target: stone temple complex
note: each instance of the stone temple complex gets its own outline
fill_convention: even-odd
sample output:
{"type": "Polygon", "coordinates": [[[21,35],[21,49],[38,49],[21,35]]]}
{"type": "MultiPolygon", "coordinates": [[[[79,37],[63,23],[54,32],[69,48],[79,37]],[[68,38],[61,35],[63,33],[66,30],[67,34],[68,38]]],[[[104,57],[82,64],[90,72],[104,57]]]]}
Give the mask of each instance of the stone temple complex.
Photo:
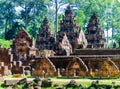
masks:
{"type": "Polygon", "coordinates": [[[76,76],[83,77],[119,77],[120,75],[120,49],[118,48],[112,48],[114,49],[107,48],[105,39],[104,32],[100,26],[100,23],[97,17],[96,13],[94,13],[91,17],[87,26],[86,33],[84,33],[82,29],[77,24],[72,10],[70,6],[68,6],[64,14],[60,23],[60,29],[57,33],[55,38],[52,34],[51,31],[47,17],[44,18],[43,22],[40,27],[39,31],[35,42],[33,38],[32,39],[29,35],[25,30],[25,29],[21,28],[18,34],[14,40],[13,38],[12,44],[10,49],[7,49],[0,47],[0,74],[4,75],[17,74],[25,75],[29,74],[35,76],[60,76],[58,77],[65,76],[69,76],[78,77],[76,76]]]}

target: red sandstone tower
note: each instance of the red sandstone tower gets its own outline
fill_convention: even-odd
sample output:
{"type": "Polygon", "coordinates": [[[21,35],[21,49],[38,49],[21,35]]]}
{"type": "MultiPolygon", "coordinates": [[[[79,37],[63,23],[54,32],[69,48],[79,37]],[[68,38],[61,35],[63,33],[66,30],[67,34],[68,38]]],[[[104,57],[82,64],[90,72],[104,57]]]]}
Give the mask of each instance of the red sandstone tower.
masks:
{"type": "Polygon", "coordinates": [[[39,28],[39,33],[37,35],[36,44],[36,48],[38,48],[38,50],[54,50],[55,44],[55,39],[52,35],[50,29],[49,22],[47,17],[45,17],[42,24],[40,30],[39,28]]]}
{"type": "Polygon", "coordinates": [[[74,49],[79,48],[85,48],[85,45],[83,44],[87,44],[87,41],[82,30],[81,29],[76,23],[76,20],[72,10],[70,6],[69,5],[65,11],[65,14],[64,14],[60,23],[60,30],[57,35],[57,42],[60,43],[61,43],[63,39],[65,34],[66,34],[66,36],[72,47],[72,50],[74,54],[74,49]]]}
{"type": "Polygon", "coordinates": [[[96,13],[93,13],[93,14],[90,19],[87,27],[86,36],[88,43],[88,47],[93,48],[105,48],[105,43],[106,41],[104,31],[101,29],[99,21],[97,17],[96,13]]]}

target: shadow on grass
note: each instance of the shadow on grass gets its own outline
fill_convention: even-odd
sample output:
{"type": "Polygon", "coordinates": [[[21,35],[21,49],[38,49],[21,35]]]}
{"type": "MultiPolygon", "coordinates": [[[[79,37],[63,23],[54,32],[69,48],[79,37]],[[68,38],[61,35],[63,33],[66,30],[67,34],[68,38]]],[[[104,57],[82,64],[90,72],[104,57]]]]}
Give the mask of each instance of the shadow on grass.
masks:
{"type": "MultiPolygon", "coordinates": [[[[103,80],[116,79],[120,79],[120,78],[116,77],[109,77],[111,78],[105,77],[77,77],[67,76],[63,76],[61,77],[56,77],[57,79],[85,79],[96,80],[100,79],[98,80],[103,80]]],[[[51,78],[52,78],[52,77],[51,76],[51,78]]],[[[55,78],[55,77],[54,77],[54,78],[55,78]]]]}
{"type": "Polygon", "coordinates": [[[91,78],[91,77],[87,79],[94,80],[107,80],[116,79],[120,79],[120,78],[116,77],[95,77],[91,78]]]}

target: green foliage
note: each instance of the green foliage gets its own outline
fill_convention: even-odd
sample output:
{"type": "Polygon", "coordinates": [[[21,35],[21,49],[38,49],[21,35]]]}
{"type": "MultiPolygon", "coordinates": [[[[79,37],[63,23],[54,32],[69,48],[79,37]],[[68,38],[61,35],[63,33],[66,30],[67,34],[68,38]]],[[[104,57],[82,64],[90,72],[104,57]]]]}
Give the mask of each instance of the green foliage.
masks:
{"type": "Polygon", "coordinates": [[[0,46],[1,44],[3,48],[10,48],[10,46],[12,42],[10,41],[6,41],[2,39],[0,39],[0,46]]]}
{"type": "Polygon", "coordinates": [[[85,21],[85,15],[83,10],[77,10],[76,19],[76,21],[80,27],[83,27],[84,26],[83,22],[85,21]]]}
{"type": "MultiPolygon", "coordinates": [[[[53,31],[55,31],[55,8],[54,10],[55,6],[54,3],[56,2],[53,0],[22,0],[22,3],[21,0],[1,0],[0,3],[0,38],[4,38],[8,40],[14,38],[18,32],[20,28],[20,27],[24,27],[30,34],[32,37],[36,37],[37,32],[40,27],[41,23],[42,22],[44,17],[46,16],[50,17],[47,19],[49,19],[52,32],[53,31]],[[17,10],[18,7],[22,8],[20,9],[22,10],[17,10]]],[[[120,2],[117,0],[57,0],[58,2],[58,10],[63,6],[67,4],[70,4],[76,14],[76,21],[79,26],[83,28],[82,29],[86,30],[86,26],[93,12],[96,12],[100,21],[100,24],[104,31],[110,31],[108,30],[112,29],[112,36],[107,39],[110,40],[115,40],[117,43],[117,41],[120,37],[120,15],[120,2]],[[74,9],[75,8],[77,9],[74,9]]],[[[58,13],[58,21],[61,21],[62,15],[58,13]]],[[[59,25],[60,22],[58,22],[59,25]]]]}
{"type": "Polygon", "coordinates": [[[5,84],[2,82],[0,82],[0,89],[5,89],[5,84]]]}
{"type": "Polygon", "coordinates": [[[86,24],[87,24],[90,17],[93,13],[94,12],[96,12],[100,21],[100,24],[103,29],[104,30],[106,31],[112,29],[112,35],[110,39],[116,40],[117,41],[119,37],[118,37],[120,34],[119,30],[120,28],[120,2],[117,0],[63,0],[65,1],[61,0],[60,0],[59,4],[65,4],[69,3],[74,9],[75,6],[78,10],[77,9],[77,13],[81,13],[79,14],[76,15],[77,20],[76,18],[78,24],[84,29],[86,29],[85,26],[86,28],[86,24]]]}

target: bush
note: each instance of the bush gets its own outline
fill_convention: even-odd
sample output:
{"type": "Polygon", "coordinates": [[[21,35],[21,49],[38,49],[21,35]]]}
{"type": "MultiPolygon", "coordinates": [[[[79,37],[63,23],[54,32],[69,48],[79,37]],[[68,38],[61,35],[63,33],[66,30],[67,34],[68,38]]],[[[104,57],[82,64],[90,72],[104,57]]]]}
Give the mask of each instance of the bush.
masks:
{"type": "Polygon", "coordinates": [[[79,89],[78,88],[78,87],[75,80],[71,80],[66,86],[66,89],[69,88],[79,89]]]}
{"type": "Polygon", "coordinates": [[[38,77],[33,80],[36,84],[37,83],[42,80],[38,77]]]}
{"type": "Polygon", "coordinates": [[[40,86],[45,87],[51,87],[52,85],[52,83],[50,79],[45,79],[43,80],[42,81],[42,85],[40,86]]]}
{"type": "Polygon", "coordinates": [[[0,39],[0,46],[1,44],[3,48],[10,48],[10,46],[12,42],[7,40],[6,42],[4,39],[0,39]]]}

